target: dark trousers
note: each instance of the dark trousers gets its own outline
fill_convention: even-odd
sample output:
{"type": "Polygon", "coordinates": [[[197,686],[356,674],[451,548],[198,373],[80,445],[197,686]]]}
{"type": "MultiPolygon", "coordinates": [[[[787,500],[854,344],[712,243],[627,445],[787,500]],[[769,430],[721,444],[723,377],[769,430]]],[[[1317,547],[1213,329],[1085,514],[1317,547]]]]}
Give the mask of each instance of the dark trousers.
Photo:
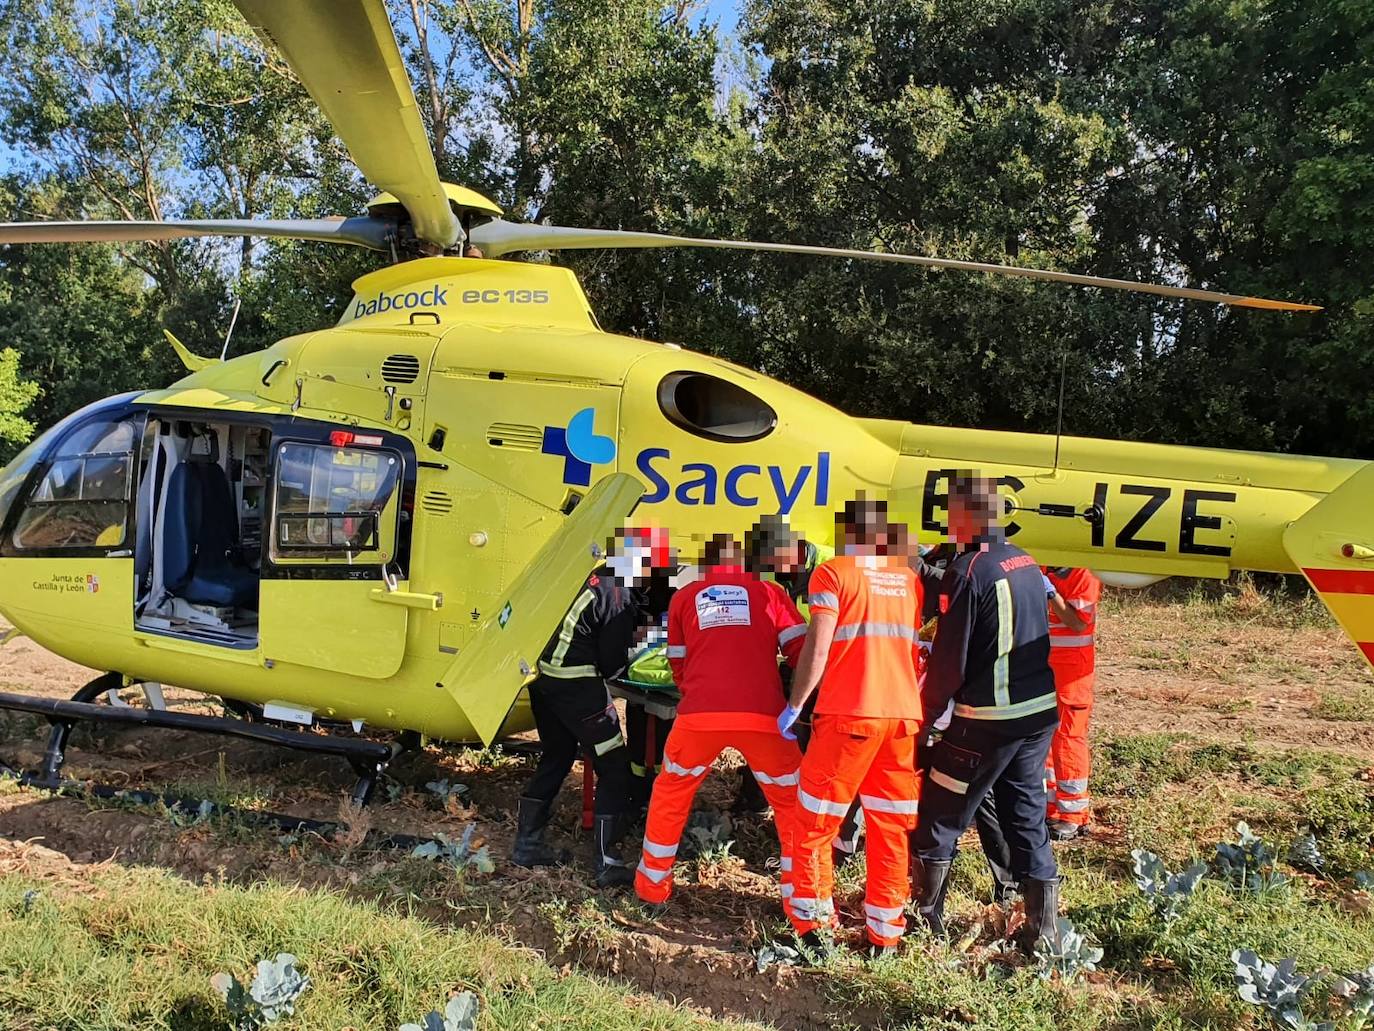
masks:
{"type": "Polygon", "coordinates": [[[584,750],[591,755],[596,779],[594,812],[598,815],[619,815],[627,810],[629,787],[629,755],[616,712],[604,682],[599,678],[560,679],[541,675],[528,687],[531,708],[542,750],[538,765],[524,792],[525,796],[547,802],[554,800],[579,753],[584,750]]]}
{"type": "Polygon", "coordinates": [[[976,809],[974,820],[980,843],[989,867],[993,882],[993,902],[1007,902],[1019,889],[1018,877],[1013,869],[1010,847],[997,815],[993,793],[988,792],[976,809]]]}
{"type": "Polygon", "coordinates": [[[626,705],[625,732],[629,757],[629,796],[633,809],[637,812],[648,805],[654,780],[661,768],[666,740],[675,721],[658,717],[655,729],[655,753],[652,763],[646,763],[646,749],[649,716],[642,705],[626,705]]]}
{"type": "Polygon", "coordinates": [[[1046,826],[1043,780],[1045,762],[1054,730],[1053,725],[1023,736],[1006,736],[1006,729],[987,727],[979,722],[956,718],[932,751],[931,772],[924,780],[914,846],[922,860],[945,861],[953,859],[958,838],[973,820],[980,804],[989,793],[993,796],[997,825],[1005,839],[1011,872],[1019,882],[1027,879],[1052,880],[1057,874],[1046,826]]]}

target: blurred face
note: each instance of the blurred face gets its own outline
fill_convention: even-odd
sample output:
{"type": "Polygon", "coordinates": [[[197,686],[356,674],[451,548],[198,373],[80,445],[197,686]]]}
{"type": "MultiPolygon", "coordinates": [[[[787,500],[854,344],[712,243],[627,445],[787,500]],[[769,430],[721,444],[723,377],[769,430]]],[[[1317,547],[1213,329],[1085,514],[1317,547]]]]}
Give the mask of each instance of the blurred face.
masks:
{"type": "Polygon", "coordinates": [[[972,481],[972,490],[951,492],[948,508],[949,535],[956,544],[965,545],[988,543],[996,536],[1000,527],[1000,516],[1001,504],[995,481],[987,478],[977,478],[972,481]]]}
{"type": "Polygon", "coordinates": [[[648,546],[619,540],[616,549],[607,559],[607,565],[619,583],[625,586],[633,587],[646,585],[652,569],[651,550],[648,546]]]}
{"type": "Polygon", "coordinates": [[[764,556],[764,564],[767,569],[776,573],[791,573],[802,565],[798,554],[799,548],[793,545],[776,547],[764,556]]]}

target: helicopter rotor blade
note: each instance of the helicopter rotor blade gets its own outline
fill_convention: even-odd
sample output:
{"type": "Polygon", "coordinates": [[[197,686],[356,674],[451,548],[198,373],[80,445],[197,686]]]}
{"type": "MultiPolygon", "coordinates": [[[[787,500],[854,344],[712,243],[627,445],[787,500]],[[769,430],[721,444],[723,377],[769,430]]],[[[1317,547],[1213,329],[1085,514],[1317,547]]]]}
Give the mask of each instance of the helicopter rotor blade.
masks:
{"type": "Polygon", "coordinates": [[[371,184],[394,195],[409,212],[416,237],[448,250],[460,240],[461,227],[440,181],[433,154],[383,0],[233,0],[254,30],[284,57],[346,145],[353,160],[371,184]]]}
{"type": "Polygon", "coordinates": [[[200,237],[270,237],[338,243],[385,251],[395,227],[389,221],[370,217],[356,217],[347,219],[110,221],[60,221],[0,223],[0,244],[155,241],[200,237]]]}
{"type": "Polygon", "coordinates": [[[788,253],[918,265],[926,267],[1003,275],[1145,293],[1243,307],[1284,311],[1309,312],[1321,310],[1320,306],[1182,287],[1015,266],[892,253],[792,244],[683,237],[652,233],[514,223],[497,219],[473,228],[469,240],[491,258],[515,251],[606,248],[613,249],[686,247],[788,253]]]}

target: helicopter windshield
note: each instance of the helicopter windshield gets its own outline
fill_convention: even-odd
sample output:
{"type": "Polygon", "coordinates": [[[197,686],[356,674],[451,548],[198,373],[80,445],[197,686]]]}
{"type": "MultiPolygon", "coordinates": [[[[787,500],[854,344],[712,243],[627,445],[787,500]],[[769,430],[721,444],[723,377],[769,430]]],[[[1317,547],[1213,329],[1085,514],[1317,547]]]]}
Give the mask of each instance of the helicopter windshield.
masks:
{"type": "Polygon", "coordinates": [[[36,464],[48,455],[55,443],[67,434],[70,428],[101,412],[123,409],[131,399],[137,396],[137,392],[130,392],[97,401],[69,415],[41,434],[21,451],[11,462],[0,471],[0,526],[5,525],[12,507],[30,473],[36,464]]]}

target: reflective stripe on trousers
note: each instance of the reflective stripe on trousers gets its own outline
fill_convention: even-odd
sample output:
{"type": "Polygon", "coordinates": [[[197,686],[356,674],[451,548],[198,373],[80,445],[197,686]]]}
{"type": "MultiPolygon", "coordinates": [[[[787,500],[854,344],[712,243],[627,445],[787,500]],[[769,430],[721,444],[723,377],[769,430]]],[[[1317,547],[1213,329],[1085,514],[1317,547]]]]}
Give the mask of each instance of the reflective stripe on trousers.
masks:
{"type": "Polygon", "coordinates": [[[695,778],[703,777],[708,769],[704,764],[688,768],[680,765],[665,757],[663,772],[667,774],[695,778]]]}
{"type": "Polygon", "coordinates": [[[785,787],[789,787],[797,785],[799,781],[799,770],[795,770],[790,773],[776,777],[772,777],[757,770],[753,770],[753,775],[759,783],[785,787]]]}
{"type": "Polygon", "coordinates": [[[807,810],[817,814],[843,817],[848,811],[850,803],[834,801],[818,798],[799,788],[798,793],[798,801],[807,810]]]}
{"type": "Polygon", "coordinates": [[[637,868],[637,872],[645,877],[651,882],[655,884],[660,883],[671,875],[671,869],[659,870],[648,867],[642,859],[637,868]]]}
{"type": "Polygon", "coordinates": [[[968,782],[957,779],[937,769],[933,768],[927,773],[930,781],[956,794],[963,795],[967,793],[969,786],[968,782]]]}
{"type": "Polygon", "coordinates": [[[871,904],[865,904],[866,924],[873,933],[884,939],[900,938],[905,932],[904,907],[882,907],[871,904]]]}
{"type": "Polygon", "coordinates": [[[670,845],[665,845],[654,842],[646,837],[643,841],[643,851],[649,855],[659,859],[669,859],[674,858],[679,847],[677,843],[670,845]]]}
{"type": "Polygon", "coordinates": [[[799,919],[810,922],[826,923],[835,913],[833,899],[804,898],[793,895],[789,901],[794,915],[799,919]]]}
{"type": "Polygon", "coordinates": [[[915,815],[918,810],[918,801],[914,799],[890,799],[864,794],[860,794],[859,798],[863,807],[869,811],[890,813],[902,815],[915,815]]]}
{"type": "Polygon", "coordinates": [[[602,756],[619,747],[625,745],[625,740],[621,734],[617,733],[614,737],[598,743],[594,747],[595,756],[602,756]]]}

